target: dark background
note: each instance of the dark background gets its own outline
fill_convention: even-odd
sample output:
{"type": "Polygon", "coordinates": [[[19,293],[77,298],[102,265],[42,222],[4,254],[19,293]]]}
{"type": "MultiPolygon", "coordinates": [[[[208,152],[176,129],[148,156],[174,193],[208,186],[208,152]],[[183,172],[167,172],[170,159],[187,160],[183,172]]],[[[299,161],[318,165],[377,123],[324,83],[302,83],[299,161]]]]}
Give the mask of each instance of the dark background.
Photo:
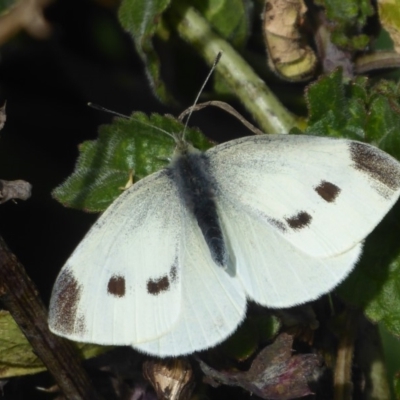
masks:
{"type": "MultiPolygon", "coordinates": [[[[49,291],[61,266],[96,217],[79,211],[66,209],[51,197],[51,191],[64,180],[73,170],[78,153],[78,143],[96,138],[99,125],[112,121],[113,115],[90,108],[87,103],[92,102],[126,115],[135,110],[149,112],[170,113],[177,115],[191,104],[208,70],[204,64],[204,74],[199,74],[197,83],[184,94],[173,85],[178,78],[171,67],[176,60],[169,60],[167,51],[162,52],[169,70],[164,72],[170,89],[178,100],[176,107],[166,107],[154,96],[144,72],[143,63],[137,55],[130,37],[122,31],[116,18],[117,6],[107,8],[90,1],[71,1],[66,0],[56,2],[47,9],[46,16],[52,24],[53,30],[51,37],[45,40],[36,40],[22,33],[0,49],[0,95],[2,100],[7,100],[7,120],[4,128],[0,133],[0,180],[24,179],[33,185],[32,197],[26,202],[9,202],[0,206],[0,230],[8,244],[19,257],[47,301],[49,297],[49,291]]],[[[194,115],[191,124],[199,125],[208,136],[216,140],[250,133],[222,112],[217,110],[207,110],[194,115]]]]}
{"type": "MultiPolygon", "coordinates": [[[[183,43],[173,46],[155,41],[155,45],[162,60],[163,75],[168,87],[177,101],[175,107],[163,105],[153,93],[145,73],[143,63],[135,52],[132,40],[121,28],[117,18],[118,0],[55,0],[46,10],[46,17],[53,27],[49,38],[42,40],[35,39],[22,31],[0,47],[0,106],[7,99],[7,121],[0,135],[0,179],[8,180],[23,179],[33,184],[32,197],[26,201],[8,202],[0,206],[0,234],[22,263],[36,285],[43,300],[47,306],[56,277],[65,261],[98,216],[78,210],[67,209],[52,198],[51,192],[72,173],[78,154],[78,145],[84,141],[96,139],[99,126],[112,121],[113,115],[89,108],[86,103],[91,102],[126,115],[136,111],[178,114],[191,105],[208,71],[208,67],[183,43]]],[[[230,116],[219,110],[207,109],[193,115],[190,125],[199,126],[206,135],[217,142],[251,134],[230,116]]],[[[4,400],[34,399],[49,399],[55,396],[37,391],[36,386],[49,387],[55,383],[47,372],[35,375],[12,379],[3,388],[4,400]]],[[[302,94],[305,85],[291,83],[285,86],[278,82],[281,86],[272,90],[295,108],[297,115],[305,111],[302,94]]],[[[208,388],[214,395],[209,397],[220,399],[254,398],[240,389],[225,387],[220,391],[208,388]]],[[[262,65],[266,65],[265,50],[259,47],[260,32],[257,39],[247,47],[255,46],[262,65]]],[[[229,103],[249,118],[234,99],[230,98],[229,103]]],[[[276,78],[267,80],[270,87],[277,83],[276,78]]],[[[391,350],[396,344],[392,338],[391,350]]],[[[137,353],[133,356],[138,364],[137,353]]],[[[127,349],[118,349],[125,354],[127,349]]],[[[97,382],[105,380],[101,376],[97,382]]],[[[141,375],[139,367],[136,374],[141,375]]],[[[122,356],[117,353],[116,359],[122,356]]]]}
{"type": "MultiPolygon", "coordinates": [[[[37,40],[22,31],[0,48],[0,102],[7,100],[7,121],[0,135],[0,179],[8,180],[23,179],[33,184],[32,197],[27,201],[8,202],[0,206],[0,234],[20,260],[35,283],[44,302],[48,304],[52,286],[61,267],[97,217],[78,210],[67,209],[52,198],[51,191],[72,172],[78,153],[78,143],[96,138],[98,126],[112,120],[112,115],[87,107],[89,101],[128,115],[134,110],[177,114],[191,104],[208,70],[207,66],[199,73],[183,68],[173,68],[178,61],[170,55],[168,49],[160,48],[165,67],[163,72],[170,89],[178,101],[176,107],[165,107],[153,94],[144,72],[143,63],[135,52],[131,38],[120,28],[117,18],[117,2],[98,2],[83,0],[58,0],[46,8],[46,18],[52,23],[52,34],[46,40],[37,40]],[[189,80],[193,83],[192,87],[179,84],[189,80]]],[[[250,133],[230,117],[217,110],[205,110],[194,116],[190,124],[198,125],[213,139],[222,140],[250,133]]],[[[38,394],[34,386],[48,386],[53,383],[48,374],[13,379],[4,386],[4,399],[49,398],[49,394],[38,394]]]]}

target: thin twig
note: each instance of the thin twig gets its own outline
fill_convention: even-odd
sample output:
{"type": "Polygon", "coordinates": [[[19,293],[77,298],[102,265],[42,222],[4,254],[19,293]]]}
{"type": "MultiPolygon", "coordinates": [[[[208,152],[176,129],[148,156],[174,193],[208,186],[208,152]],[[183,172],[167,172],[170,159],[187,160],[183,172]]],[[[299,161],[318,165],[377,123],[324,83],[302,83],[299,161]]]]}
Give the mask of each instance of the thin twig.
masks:
{"type": "Polygon", "coordinates": [[[248,121],[230,105],[224,102],[220,101],[207,101],[209,102],[200,103],[188,108],[179,115],[178,119],[181,120],[188,114],[192,112],[197,111],[209,106],[213,106],[218,107],[229,113],[235,117],[245,126],[255,134],[258,135],[265,133],[253,125],[248,121]]]}
{"type": "Polygon", "coordinates": [[[353,391],[352,374],[352,365],[354,353],[354,345],[357,329],[358,319],[359,321],[358,314],[349,310],[346,313],[346,319],[344,323],[344,327],[339,341],[334,373],[334,400],[351,400],[353,391]]]}

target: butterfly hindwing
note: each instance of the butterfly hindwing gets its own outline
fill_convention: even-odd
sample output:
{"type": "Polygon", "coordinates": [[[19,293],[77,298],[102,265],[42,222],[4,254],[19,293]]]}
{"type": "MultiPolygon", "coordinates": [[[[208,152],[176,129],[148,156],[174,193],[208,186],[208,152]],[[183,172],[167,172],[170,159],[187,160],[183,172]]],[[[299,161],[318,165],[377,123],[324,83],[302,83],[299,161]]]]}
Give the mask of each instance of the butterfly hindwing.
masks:
{"type": "Polygon", "coordinates": [[[50,305],[49,322],[51,331],[74,340],[103,344],[124,345],[156,338],[166,333],[176,322],[181,312],[181,278],[182,258],[180,242],[182,238],[182,205],[175,186],[171,182],[164,170],[146,178],[129,188],[105,211],[78,246],[62,270],[54,287],[50,305]]]}
{"type": "Polygon", "coordinates": [[[347,140],[322,137],[283,135],[261,135],[254,137],[247,137],[231,141],[213,148],[205,153],[209,156],[210,171],[217,183],[218,196],[240,209],[242,214],[250,214],[256,219],[263,222],[301,251],[315,257],[333,257],[351,249],[366,237],[394,204],[400,194],[400,164],[392,157],[371,145],[347,140]]]}
{"type": "Polygon", "coordinates": [[[175,326],[167,333],[158,339],[145,343],[133,344],[133,347],[144,352],[160,356],[187,354],[214,346],[233,333],[244,317],[246,309],[246,296],[242,285],[236,275],[229,274],[226,270],[215,264],[197,222],[193,216],[187,212],[185,216],[184,233],[182,279],[182,307],[180,316],[175,326]]]}
{"type": "Polygon", "coordinates": [[[220,201],[219,212],[223,228],[226,233],[229,248],[234,256],[236,263],[236,272],[249,298],[262,305],[274,308],[284,308],[310,301],[331,290],[341,282],[353,268],[359,257],[362,247],[360,243],[352,249],[338,256],[327,258],[314,258],[303,252],[284,239],[268,225],[226,202],[220,201]]]}
{"type": "Polygon", "coordinates": [[[283,308],[310,301],[334,288],[352,270],[360,255],[363,241],[389,210],[400,195],[400,164],[389,155],[372,146],[348,140],[306,136],[263,135],[235,140],[215,147],[200,155],[181,144],[180,152],[170,167],[143,179],[124,192],[103,214],[85,237],[64,266],[54,287],[50,305],[49,324],[53,332],[77,341],[118,345],[130,345],[141,351],[158,356],[175,356],[187,354],[214,346],[231,335],[244,318],[247,298],[265,306],[283,308]]]}

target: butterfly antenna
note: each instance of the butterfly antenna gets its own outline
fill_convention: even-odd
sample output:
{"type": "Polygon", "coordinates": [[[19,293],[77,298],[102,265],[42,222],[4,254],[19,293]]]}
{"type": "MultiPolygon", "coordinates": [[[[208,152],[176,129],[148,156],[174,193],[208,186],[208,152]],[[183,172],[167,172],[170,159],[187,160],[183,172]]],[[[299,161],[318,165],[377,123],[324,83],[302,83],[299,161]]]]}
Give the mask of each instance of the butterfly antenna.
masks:
{"type": "MultiPolygon", "coordinates": [[[[131,117],[106,108],[102,106],[90,102],[86,104],[92,108],[101,111],[109,113],[113,115],[121,117],[126,119],[130,119],[131,117]]],[[[136,120],[136,122],[142,124],[142,125],[150,127],[163,133],[167,135],[172,138],[176,143],[176,138],[168,132],[158,127],[143,121],[136,120]]]]}
{"type": "Polygon", "coordinates": [[[201,87],[195,99],[193,104],[190,108],[190,111],[188,117],[187,117],[182,136],[183,140],[184,139],[187,127],[195,106],[196,106],[200,96],[202,93],[205,87],[216,67],[222,55],[222,51],[219,51],[217,55],[210,70],[201,87]]]}
{"type": "Polygon", "coordinates": [[[116,116],[122,117],[126,119],[129,119],[129,116],[119,113],[115,111],[111,110],[99,105],[89,102],[88,101],[87,105],[92,108],[101,111],[106,112],[112,114],[116,116]]]}

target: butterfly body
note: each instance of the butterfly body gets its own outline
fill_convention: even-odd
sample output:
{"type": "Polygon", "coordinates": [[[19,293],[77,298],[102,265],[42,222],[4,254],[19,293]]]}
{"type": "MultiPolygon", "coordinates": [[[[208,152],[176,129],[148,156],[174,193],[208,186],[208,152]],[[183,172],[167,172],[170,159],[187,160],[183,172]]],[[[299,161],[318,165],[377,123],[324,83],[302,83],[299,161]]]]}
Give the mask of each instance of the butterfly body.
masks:
{"type": "Polygon", "coordinates": [[[320,137],[281,135],[261,135],[238,139],[217,146],[203,153],[190,147],[182,146],[168,167],[143,179],[121,194],[97,221],[66,263],[55,284],[50,305],[49,322],[51,331],[74,340],[103,344],[130,345],[141,351],[159,356],[175,356],[205,349],[217,344],[233,333],[245,316],[247,299],[265,306],[283,308],[313,300],[337,286],[350,272],[360,257],[363,241],[395,203],[400,194],[400,165],[393,157],[370,145],[353,141],[320,137]]]}
{"type": "Polygon", "coordinates": [[[167,169],[172,185],[176,185],[181,199],[190,212],[194,215],[204,238],[208,246],[212,257],[216,264],[222,267],[226,266],[227,262],[227,251],[219,219],[215,202],[215,198],[218,187],[210,172],[209,158],[206,154],[189,146],[174,159],[170,167],[167,169]]]}

